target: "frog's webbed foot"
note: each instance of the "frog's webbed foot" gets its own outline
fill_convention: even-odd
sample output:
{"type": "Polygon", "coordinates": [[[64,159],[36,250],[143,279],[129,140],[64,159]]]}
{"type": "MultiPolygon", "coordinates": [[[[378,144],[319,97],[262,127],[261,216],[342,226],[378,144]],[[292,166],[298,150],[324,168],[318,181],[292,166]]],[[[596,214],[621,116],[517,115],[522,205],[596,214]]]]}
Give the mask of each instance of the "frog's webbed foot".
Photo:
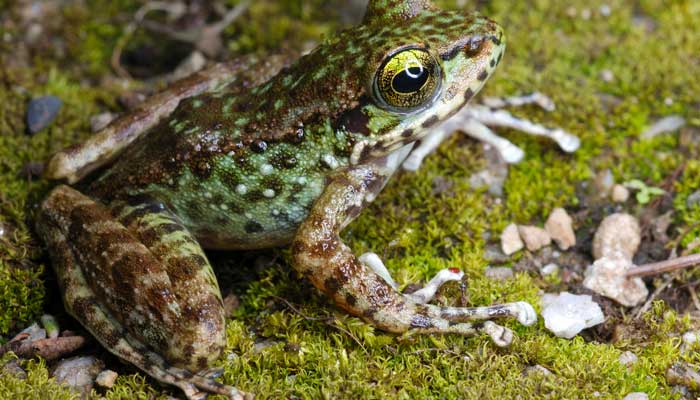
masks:
{"type": "MultiPolygon", "coordinates": [[[[515,317],[522,325],[529,326],[536,322],[537,316],[531,305],[525,302],[517,302],[509,304],[490,307],[466,308],[452,308],[456,310],[467,310],[475,315],[479,315],[478,319],[486,319],[501,312],[503,317],[515,317]]],[[[439,289],[443,284],[452,281],[461,281],[465,273],[457,269],[449,268],[440,271],[421,289],[409,294],[402,295],[417,304],[426,304],[433,300],[439,289]]],[[[495,344],[501,347],[507,346],[512,342],[513,334],[511,330],[488,320],[481,324],[452,324],[455,333],[470,334],[475,331],[487,334],[495,344]]],[[[398,287],[378,255],[374,253],[365,253],[357,259],[370,268],[393,288],[398,291],[398,287]]],[[[418,331],[418,333],[429,333],[429,330],[418,331]]],[[[435,332],[443,332],[439,330],[435,332]]]]}
{"type": "Polygon", "coordinates": [[[205,398],[205,392],[225,395],[232,399],[243,399],[244,393],[215,381],[207,368],[222,352],[225,343],[223,305],[215,278],[202,250],[189,233],[163,205],[143,197],[132,199],[131,203],[119,203],[110,209],[66,186],[58,186],[42,204],[36,229],[48,245],[67,311],[79,321],[111,352],[144,371],[159,381],[180,387],[191,400],[205,398]]]}
{"type": "Polygon", "coordinates": [[[516,117],[501,108],[535,104],[547,111],[553,111],[555,107],[552,100],[540,93],[535,93],[526,96],[503,98],[484,98],[484,104],[470,104],[465,107],[454,116],[437,127],[416,146],[403,164],[404,169],[414,171],[420,167],[424,158],[435,150],[439,145],[456,131],[461,131],[474,138],[495,147],[507,163],[516,163],[522,160],[525,152],[511,142],[493,132],[489,127],[502,127],[521,131],[527,134],[547,137],[555,141],[563,151],[570,153],[576,151],[580,146],[580,138],[560,129],[551,129],[516,117]]]}
{"type": "Polygon", "coordinates": [[[336,303],[350,313],[361,317],[384,330],[397,333],[452,333],[466,335],[485,332],[500,346],[509,344],[513,333],[489,320],[497,318],[515,318],[526,326],[536,322],[536,314],[529,304],[521,302],[483,307],[442,307],[425,303],[431,300],[440,285],[450,280],[461,279],[461,273],[454,271],[441,272],[420,292],[409,295],[400,294],[388,272],[376,255],[367,254],[360,259],[355,257],[352,252],[339,238],[339,232],[357,215],[368,198],[374,198],[373,190],[380,188],[387,176],[377,172],[382,170],[372,165],[353,168],[330,182],[299,229],[293,245],[295,267],[318,288],[334,299],[336,303]]]}

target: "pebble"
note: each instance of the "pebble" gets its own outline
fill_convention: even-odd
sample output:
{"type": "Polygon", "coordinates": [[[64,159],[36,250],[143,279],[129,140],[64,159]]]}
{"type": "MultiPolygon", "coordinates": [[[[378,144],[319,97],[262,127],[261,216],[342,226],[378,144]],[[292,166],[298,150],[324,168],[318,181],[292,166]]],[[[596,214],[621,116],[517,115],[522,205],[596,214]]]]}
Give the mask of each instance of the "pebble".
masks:
{"type": "Polygon", "coordinates": [[[610,169],[606,169],[597,173],[594,179],[594,187],[598,192],[601,198],[606,197],[610,192],[615,184],[614,177],[610,169]]]}
{"type": "Polygon", "coordinates": [[[630,192],[629,191],[625,186],[618,184],[617,184],[613,186],[612,193],[612,200],[617,203],[624,203],[628,200],[630,196],[630,192]]]}
{"type": "Polygon", "coordinates": [[[49,95],[33,99],[29,102],[26,117],[26,121],[28,128],[29,134],[35,134],[47,127],[53,122],[62,106],[62,102],[58,97],[49,95]]]}
{"type": "Polygon", "coordinates": [[[517,224],[512,223],[505,228],[501,235],[501,248],[504,254],[509,256],[523,249],[524,248],[524,244],[520,236],[517,224]]]}
{"type": "Polygon", "coordinates": [[[673,132],[678,130],[686,125],[686,120],[678,115],[673,115],[661,119],[655,123],[640,135],[642,139],[648,140],[653,138],[659,135],[664,133],[673,132]]]}
{"type": "Polygon", "coordinates": [[[103,363],[94,357],[90,356],[84,357],[77,357],[61,360],[55,368],[52,374],[55,378],[57,382],[68,386],[82,394],[87,395],[93,387],[93,383],[96,377],[104,367],[103,363]]]}
{"type": "Polygon", "coordinates": [[[576,244],[576,237],[573,228],[573,221],[564,208],[557,208],[553,210],[545,224],[545,229],[561,250],[567,250],[576,244]]]}
{"type": "Polygon", "coordinates": [[[613,82],[615,80],[615,76],[612,70],[607,69],[600,71],[600,76],[601,80],[607,83],[613,82]]]}
{"type": "Polygon", "coordinates": [[[685,362],[677,362],[667,369],[665,376],[668,384],[671,385],[680,385],[692,388],[696,388],[700,387],[700,373],[690,365],[685,362]]]}
{"type": "Polygon", "coordinates": [[[625,351],[620,355],[618,359],[620,363],[621,364],[625,366],[630,366],[638,362],[638,357],[633,352],[629,351],[625,351]]]}
{"type": "Polygon", "coordinates": [[[686,204],[688,208],[692,208],[696,206],[700,205],[700,190],[699,190],[695,192],[691,194],[690,194],[686,200],[686,204]]]}
{"type": "Polygon", "coordinates": [[[544,294],[541,299],[542,310],[541,314],[545,323],[545,327],[557,336],[562,338],[571,339],[583,330],[594,326],[604,322],[605,317],[599,305],[592,301],[591,295],[575,295],[567,292],[563,292],[559,294],[544,294]]]}
{"type": "Polygon", "coordinates": [[[560,268],[557,264],[551,263],[546,265],[541,268],[540,273],[544,276],[552,275],[558,273],[560,269],[560,268]]]}
{"type": "Polygon", "coordinates": [[[488,267],[485,271],[485,276],[490,279],[497,281],[504,281],[513,278],[514,274],[512,268],[506,267],[488,267]]]}
{"type": "Polygon", "coordinates": [[[639,224],[636,218],[628,214],[612,214],[604,219],[601,223],[593,239],[593,254],[595,259],[606,258],[619,258],[631,260],[637,251],[641,241],[641,232],[639,224]]]}
{"type": "Polygon", "coordinates": [[[552,372],[543,366],[539,365],[530,366],[526,368],[523,372],[524,377],[525,376],[529,376],[535,374],[540,374],[544,376],[552,376],[553,374],[552,372]]]}
{"type": "Polygon", "coordinates": [[[95,133],[103,129],[109,125],[115,118],[115,114],[108,112],[104,112],[95,115],[90,118],[91,132],[95,133]]]}
{"type": "Polygon", "coordinates": [[[606,297],[610,298],[623,305],[631,308],[644,302],[648,295],[648,290],[642,279],[638,277],[632,278],[627,278],[624,273],[634,266],[631,260],[620,258],[605,258],[605,257],[597,260],[586,269],[583,285],[587,288],[606,297]]]}
{"type": "Polygon", "coordinates": [[[648,400],[649,396],[645,393],[641,392],[632,392],[623,398],[623,400],[648,400]]]}
{"type": "Polygon", "coordinates": [[[518,230],[520,235],[528,250],[534,252],[539,250],[551,244],[552,239],[548,232],[544,229],[538,227],[532,226],[518,226],[518,230]]]}
{"type": "Polygon", "coordinates": [[[95,382],[97,385],[108,389],[113,387],[119,374],[111,370],[104,370],[98,374],[95,380],[95,382]]]}

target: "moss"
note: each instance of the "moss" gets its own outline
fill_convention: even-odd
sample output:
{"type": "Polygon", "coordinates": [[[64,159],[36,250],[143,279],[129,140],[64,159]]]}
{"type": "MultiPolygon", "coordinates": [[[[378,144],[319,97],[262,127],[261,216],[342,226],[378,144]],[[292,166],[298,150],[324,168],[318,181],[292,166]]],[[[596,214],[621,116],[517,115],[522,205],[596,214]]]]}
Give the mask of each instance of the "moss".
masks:
{"type": "Polygon", "coordinates": [[[64,400],[76,400],[80,399],[80,395],[63,386],[57,384],[54,379],[49,377],[48,369],[43,361],[30,360],[22,363],[22,367],[26,372],[26,378],[19,377],[11,373],[4,372],[1,367],[14,358],[13,354],[10,353],[0,358],[0,398],[7,399],[41,399],[64,400]]]}
{"type": "MultiPolygon", "coordinates": [[[[555,205],[578,209],[577,187],[601,170],[611,169],[618,182],[636,179],[657,187],[682,166],[684,172],[673,187],[676,233],[685,233],[681,246],[689,245],[700,238],[700,206],[687,207],[687,196],[700,189],[697,134],[700,119],[698,54],[700,10],[695,1],[589,1],[586,6],[545,0],[524,2],[492,1],[481,11],[501,22],[509,33],[509,48],[503,65],[485,89],[485,95],[508,95],[542,91],[553,98],[559,108],[550,114],[531,106],[513,110],[514,114],[580,135],[584,146],[574,155],[563,154],[551,142],[506,131],[506,135],[528,153],[524,162],[511,168],[502,200],[470,187],[469,176],[485,166],[479,144],[459,136],[453,137],[414,174],[399,174],[370,208],[342,234],[355,252],[378,251],[401,286],[428,279],[441,268],[458,267],[466,271],[471,306],[522,299],[537,304],[539,290],[550,291],[562,283],[557,279],[543,279],[518,272],[513,279],[498,283],[484,278],[484,250],[510,221],[540,223],[555,205]],[[638,135],[658,118],[678,113],[692,122],[682,135],[670,134],[643,141],[638,135]],[[453,186],[442,194],[432,192],[435,178],[449,179],[453,186]],[[598,11],[603,4],[613,7],[607,18],[598,11]],[[606,69],[615,77],[611,82],[600,78],[606,69]],[[591,18],[580,17],[584,8],[591,12],[591,18]]],[[[696,355],[680,353],[678,334],[695,326],[660,302],[640,320],[620,319],[640,338],[600,344],[586,336],[569,341],[552,337],[541,323],[529,329],[507,321],[519,337],[511,348],[500,350],[483,337],[465,338],[451,336],[401,337],[386,334],[340,311],[289,268],[289,252],[270,252],[280,256],[268,267],[245,276],[237,271],[219,273],[222,287],[233,289],[243,302],[227,325],[228,353],[220,362],[225,371],[223,380],[257,394],[257,398],[427,398],[439,395],[445,398],[590,398],[596,391],[601,399],[617,399],[632,391],[644,391],[654,398],[676,398],[663,376],[667,366],[680,359],[699,366],[696,355]],[[617,359],[626,349],[636,353],[640,361],[627,369],[617,359]],[[523,374],[532,365],[545,366],[553,375],[523,374]]],[[[12,334],[43,311],[44,303],[58,303],[58,296],[47,289],[46,259],[31,231],[32,210],[49,185],[19,174],[26,162],[44,160],[48,154],[89,135],[87,117],[105,109],[118,110],[114,100],[122,89],[109,85],[109,57],[127,22],[141,3],[97,1],[65,7],[49,32],[66,45],[35,48],[28,67],[9,63],[1,68],[8,90],[0,91],[0,219],[12,234],[0,239],[0,335],[12,334]],[[51,128],[31,137],[25,134],[23,116],[28,98],[44,94],[58,95],[65,104],[51,128]]],[[[233,54],[274,49],[279,46],[301,48],[336,29],[337,2],[254,2],[249,14],[226,29],[227,49],[233,54]]],[[[23,381],[0,374],[0,398],[22,398],[37,393],[59,399],[71,398],[72,393],[51,382],[44,362],[28,362],[29,379],[23,381]]],[[[172,393],[140,375],[125,373],[106,398],[163,398],[172,393]]],[[[249,267],[251,260],[235,254],[213,257],[219,269],[249,267]]],[[[0,48],[3,54],[16,48],[3,41],[0,48]]],[[[17,39],[24,33],[17,28],[8,34],[17,39]]],[[[444,1],[453,7],[464,2],[444,1]]]]}

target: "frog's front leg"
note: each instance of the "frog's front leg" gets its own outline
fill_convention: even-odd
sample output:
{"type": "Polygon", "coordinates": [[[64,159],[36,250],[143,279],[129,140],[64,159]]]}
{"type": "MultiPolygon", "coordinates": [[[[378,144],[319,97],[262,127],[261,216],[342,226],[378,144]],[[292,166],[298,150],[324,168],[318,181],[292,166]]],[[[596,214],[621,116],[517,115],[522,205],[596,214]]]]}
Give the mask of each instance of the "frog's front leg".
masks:
{"type": "Polygon", "coordinates": [[[494,127],[502,127],[524,132],[531,135],[547,137],[556,142],[563,151],[571,153],[577,150],[580,146],[580,138],[561,129],[551,129],[516,117],[501,108],[516,107],[530,104],[534,104],[547,111],[553,111],[555,107],[552,100],[538,92],[529,95],[505,98],[484,98],[484,104],[471,104],[465,107],[455,115],[431,131],[412,152],[403,165],[404,169],[414,171],[418,169],[425,157],[436,150],[439,145],[456,131],[461,131],[474,138],[495,147],[500,154],[507,163],[516,163],[521,161],[525,154],[521,149],[507,139],[499,136],[489,128],[494,127]]]}
{"type": "Polygon", "coordinates": [[[200,246],[163,204],[146,197],[133,198],[109,209],[67,186],[59,186],[43,201],[37,230],[48,245],[67,311],[79,321],[111,352],[136,366],[160,381],[178,386],[192,399],[204,397],[203,391],[227,395],[231,398],[242,399],[243,393],[196,372],[203,371],[221,354],[225,343],[223,305],[215,277],[200,246]]]}
{"type": "Polygon", "coordinates": [[[384,273],[360,261],[340,239],[339,234],[349,222],[357,216],[367,201],[372,199],[385,183],[388,177],[380,166],[373,164],[354,167],[332,178],[321,197],[317,200],[309,215],[299,228],[293,244],[295,267],[319,289],[332,298],[341,307],[350,313],[360,317],[384,330],[397,333],[454,333],[468,335],[481,331],[488,333],[497,345],[504,346],[512,341],[512,332],[487,320],[503,317],[514,317],[527,326],[536,321],[536,314],[529,304],[522,302],[485,307],[468,308],[458,307],[440,307],[428,304],[423,304],[410,296],[401,294],[383,277],[384,273]]]}

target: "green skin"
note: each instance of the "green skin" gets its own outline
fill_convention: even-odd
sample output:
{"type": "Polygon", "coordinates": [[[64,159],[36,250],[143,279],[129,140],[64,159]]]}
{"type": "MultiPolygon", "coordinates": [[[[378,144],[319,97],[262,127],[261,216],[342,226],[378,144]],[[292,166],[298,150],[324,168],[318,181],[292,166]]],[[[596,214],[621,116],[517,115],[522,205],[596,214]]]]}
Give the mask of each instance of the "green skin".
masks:
{"type": "Polygon", "coordinates": [[[478,308],[452,308],[421,304],[398,292],[343,244],[338,235],[380,191],[416,142],[436,124],[452,116],[478,92],[499,63],[505,48],[504,33],[495,22],[474,14],[439,11],[425,0],[409,1],[370,1],[364,22],[323,43],[311,53],[289,64],[283,56],[260,61],[251,58],[218,65],[184,80],[146,101],[139,110],[123,117],[85,143],[55,155],[47,167],[47,177],[75,182],[104,166],[97,178],[80,184],[80,191],[61,184],[43,202],[37,229],[48,245],[64,296],[65,307],[110,351],[140,368],[155,378],[182,388],[190,399],[203,396],[201,390],[241,398],[244,393],[215,381],[203,372],[220,356],[225,344],[223,305],[215,276],[201,248],[250,249],[292,244],[295,268],[343,309],[389,332],[473,334],[481,329],[496,337],[510,334],[484,322],[473,324],[466,321],[522,316],[518,303],[478,308]],[[406,47],[425,48],[441,67],[440,84],[434,95],[412,110],[401,110],[386,106],[374,90],[374,78],[385,60],[406,47]]]}

